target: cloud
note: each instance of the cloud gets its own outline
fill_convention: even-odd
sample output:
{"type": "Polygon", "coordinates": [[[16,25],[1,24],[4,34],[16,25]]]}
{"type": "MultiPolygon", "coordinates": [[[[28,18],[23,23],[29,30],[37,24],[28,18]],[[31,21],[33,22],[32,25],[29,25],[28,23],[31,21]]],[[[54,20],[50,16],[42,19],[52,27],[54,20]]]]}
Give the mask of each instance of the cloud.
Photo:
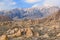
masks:
{"type": "Polygon", "coordinates": [[[2,2],[0,2],[0,6],[3,6],[5,4],[2,2]]]}
{"type": "Polygon", "coordinates": [[[9,3],[12,7],[12,5],[16,5],[16,2],[11,2],[9,3]]]}
{"type": "Polygon", "coordinates": [[[41,6],[39,4],[35,4],[31,7],[36,7],[41,6]]]}
{"type": "Polygon", "coordinates": [[[41,1],[42,0],[25,0],[25,2],[29,3],[33,3],[41,1]]]}
{"type": "Polygon", "coordinates": [[[58,6],[60,7],[60,0],[44,0],[44,3],[43,1],[41,6],[41,2],[38,2],[31,6],[33,7],[37,7],[42,6],[47,7],[58,6]]]}
{"type": "Polygon", "coordinates": [[[13,7],[11,6],[17,5],[15,4],[17,3],[12,0],[0,0],[0,9],[8,9],[13,7]]]}
{"type": "Polygon", "coordinates": [[[16,2],[12,2],[13,5],[16,5],[16,2]]]}
{"type": "Polygon", "coordinates": [[[48,7],[49,6],[60,6],[60,0],[45,0],[44,4],[43,5],[48,7]]]}
{"type": "Polygon", "coordinates": [[[20,4],[17,3],[15,0],[0,0],[0,9],[9,9],[9,8],[12,9],[12,8],[16,8],[16,7],[22,7],[23,5],[22,4],[24,4],[24,8],[26,6],[26,7],[38,7],[38,6],[45,6],[45,7],[50,7],[50,6],[60,6],[60,0],[23,0],[23,2],[22,1],[20,1],[20,4]],[[19,5],[21,4],[22,6],[19,5]],[[25,2],[23,3],[23,2],[25,2]],[[17,5],[16,5],[17,4],[17,5]]]}

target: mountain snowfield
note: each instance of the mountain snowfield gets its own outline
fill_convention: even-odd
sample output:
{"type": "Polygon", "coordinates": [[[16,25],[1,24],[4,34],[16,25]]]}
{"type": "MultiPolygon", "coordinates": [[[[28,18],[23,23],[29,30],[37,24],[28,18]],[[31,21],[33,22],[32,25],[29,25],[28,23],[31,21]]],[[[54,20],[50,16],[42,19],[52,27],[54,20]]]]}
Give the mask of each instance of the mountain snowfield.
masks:
{"type": "Polygon", "coordinates": [[[52,6],[54,7],[48,7],[50,8],[45,7],[41,7],[29,8],[18,8],[10,10],[7,11],[7,10],[0,11],[0,15],[8,16],[13,19],[26,19],[24,18],[32,19],[39,18],[43,18],[48,16],[59,11],[57,10],[60,10],[60,8],[58,7],[52,6]]]}

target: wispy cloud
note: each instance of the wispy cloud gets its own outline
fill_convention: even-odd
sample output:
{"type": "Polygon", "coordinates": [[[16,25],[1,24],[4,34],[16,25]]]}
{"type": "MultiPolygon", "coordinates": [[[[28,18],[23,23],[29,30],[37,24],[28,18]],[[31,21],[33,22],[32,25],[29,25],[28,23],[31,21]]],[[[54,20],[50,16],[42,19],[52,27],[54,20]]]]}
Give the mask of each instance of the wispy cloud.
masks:
{"type": "Polygon", "coordinates": [[[10,5],[16,5],[16,2],[11,2],[10,5]]]}
{"type": "Polygon", "coordinates": [[[17,3],[12,0],[1,0],[3,1],[0,0],[0,9],[8,9],[14,5],[17,5],[15,4],[17,3]]]}
{"type": "Polygon", "coordinates": [[[32,7],[43,6],[48,7],[55,6],[59,6],[60,8],[60,0],[44,0],[44,1],[42,5],[40,3],[42,2],[38,2],[33,5],[32,6],[32,7]]]}
{"type": "Polygon", "coordinates": [[[4,3],[2,2],[0,2],[0,6],[4,6],[4,3]]]}
{"type": "Polygon", "coordinates": [[[0,9],[8,9],[17,8],[21,7],[20,8],[28,7],[26,8],[30,7],[34,7],[43,6],[47,7],[52,6],[60,6],[60,0],[0,0],[0,9]]]}
{"type": "Polygon", "coordinates": [[[25,2],[29,3],[33,3],[41,1],[42,0],[25,0],[25,2]]]}
{"type": "Polygon", "coordinates": [[[36,7],[40,6],[40,4],[35,4],[31,7],[36,7]]]}
{"type": "Polygon", "coordinates": [[[45,0],[44,4],[42,5],[47,6],[60,6],[60,0],[45,0]]]}

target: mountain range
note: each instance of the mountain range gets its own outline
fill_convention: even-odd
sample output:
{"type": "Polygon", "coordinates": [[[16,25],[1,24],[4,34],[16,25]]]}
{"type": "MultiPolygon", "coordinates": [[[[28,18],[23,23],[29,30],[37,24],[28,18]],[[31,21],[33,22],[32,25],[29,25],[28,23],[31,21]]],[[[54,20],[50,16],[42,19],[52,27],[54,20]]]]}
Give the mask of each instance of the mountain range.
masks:
{"type": "MultiPolygon", "coordinates": [[[[5,17],[6,16],[6,19],[9,18],[10,21],[10,17],[12,20],[25,19],[27,18],[28,19],[44,18],[50,15],[52,15],[53,13],[57,13],[60,9],[59,7],[55,7],[55,6],[47,8],[46,7],[35,7],[35,8],[16,8],[16,9],[11,9],[11,10],[3,10],[3,11],[0,11],[0,14],[1,16],[0,17],[5,17]],[[3,16],[2,16],[3,15],[3,16]]],[[[2,20],[4,20],[4,18],[2,20]]],[[[1,19],[1,18],[0,18],[1,19]]]]}

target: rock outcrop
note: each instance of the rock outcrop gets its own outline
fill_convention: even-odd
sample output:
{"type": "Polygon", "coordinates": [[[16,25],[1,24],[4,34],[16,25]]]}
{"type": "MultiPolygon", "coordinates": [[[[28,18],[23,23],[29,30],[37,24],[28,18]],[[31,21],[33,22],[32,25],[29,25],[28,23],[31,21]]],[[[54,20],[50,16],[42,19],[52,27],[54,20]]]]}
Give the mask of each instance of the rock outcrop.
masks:
{"type": "Polygon", "coordinates": [[[0,35],[0,40],[8,40],[8,39],[7,35],[2,35],[1,37],[0,35]]]}

